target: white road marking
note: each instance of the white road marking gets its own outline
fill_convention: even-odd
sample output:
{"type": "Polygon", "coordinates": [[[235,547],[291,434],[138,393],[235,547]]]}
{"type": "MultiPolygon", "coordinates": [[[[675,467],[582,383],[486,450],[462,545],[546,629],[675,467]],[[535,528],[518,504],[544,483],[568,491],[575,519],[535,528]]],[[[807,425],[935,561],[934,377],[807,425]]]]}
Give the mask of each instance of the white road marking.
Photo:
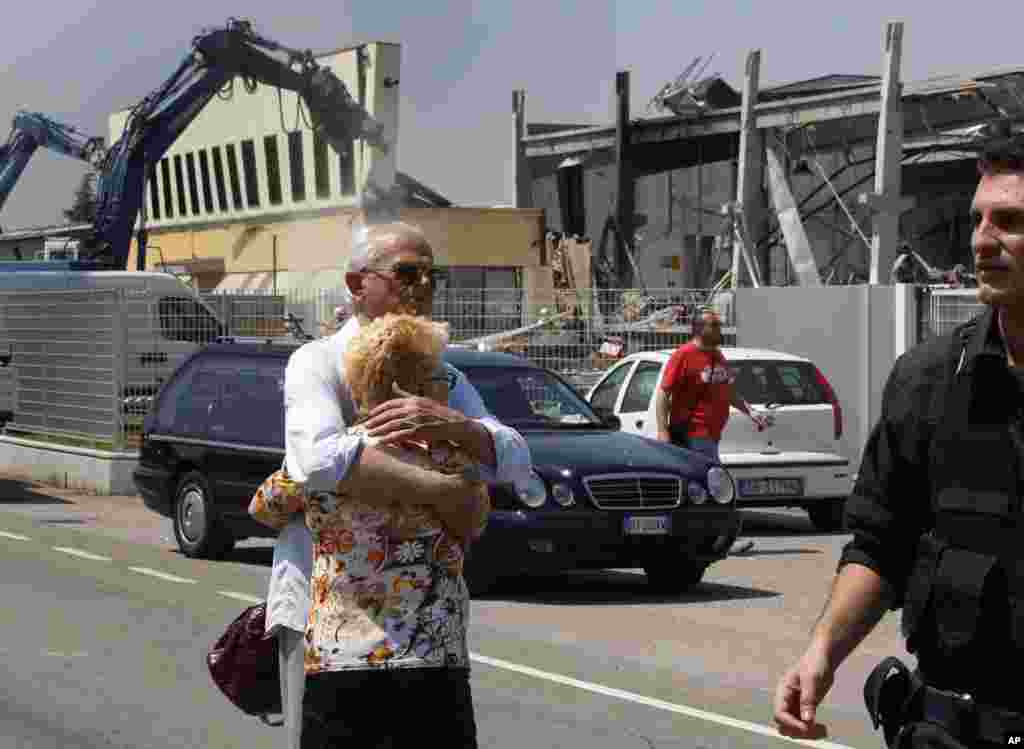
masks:
{"type": "Polygon", "coordinates": [[[138,573],[151,576],[171,582],[184,583],[195,583],[198,582],[194,579],[180,577],[148,568],[142,567],[129,567],[130,570],[138,573]]]}
{"type": "Polygon", "coordinates": [[[801,740],[783,736],[771,727],[740,720],[683,705],[668,702],[630,692],[576,679],[562,675],[544,671],[498,659],[471,653],[470,657],[472,661],[496,668],[511,671],[536,678],[598,694],[719,724],[743,730],[784,741],[822,749],[852,749],[844,745],[820,740],[801,740]]]}
{"type": "Polygon", "coordinates": [[[53,657],[84,657],[88,656],[88,652],[81,651],[67,652],[46,650],[48,651],[43,651],[43,655],[53,657]]]}
{"type": "Polygon", "coordinates": [[[112,558],[95,554],[85,551],[68,547],[53,547],[54,550],[74,556],[95,561],[112,561],[112,558]]]}
{"type": "Polygon", "coordinates": [[[262,603],[265,599],[246,594],[230,591],[218,591],[219,594],[226,597],[242,601],[248,603],[255,604],[262,603]]]}
{"type": "Polygon", "coordinates": [[[25,541],[30,541],[31,539],[29,537],[13,533],[8,532],[0,531],[0,537],[6,538],[14,540],[25,541]]]}

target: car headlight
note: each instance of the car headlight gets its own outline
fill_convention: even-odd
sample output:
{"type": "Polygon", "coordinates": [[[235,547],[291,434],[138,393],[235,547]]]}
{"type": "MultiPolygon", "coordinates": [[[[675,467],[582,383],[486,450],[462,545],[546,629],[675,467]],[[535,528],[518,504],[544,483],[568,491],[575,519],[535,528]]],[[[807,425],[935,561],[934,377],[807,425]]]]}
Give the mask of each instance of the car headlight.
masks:
{"type": "Polygon", "coordinates": [[[695,504],[703,504],[708,498],[708,494],[702,485],[695,481],[688,481],[688,498],[695,504]]]}
{"type": "Polygon", "coordinates": [[[707,481],[711,496],[715,501],[721,504],[727,504],[731,502],[735,499],[736,491],[734,482],[728,471],[723,468],[715,466],[708,470],[707,481]]]}
{"type": "Polygon", "coordinates": [[[536,509],[544,505],[547,499],[547,488],[545,482],[535,471],[531,471],[531,475],[525,487],[517,488],[517,494],[519,499],[523,504],[532,509],[536,509]]]}
{"type": "Polygon", "coordinates": [[[575,498],[571,486],[566,483],[556,483],[552,485],[552,496],[559,505],[563,507],[572,507],[575,503],[575,498]]]}

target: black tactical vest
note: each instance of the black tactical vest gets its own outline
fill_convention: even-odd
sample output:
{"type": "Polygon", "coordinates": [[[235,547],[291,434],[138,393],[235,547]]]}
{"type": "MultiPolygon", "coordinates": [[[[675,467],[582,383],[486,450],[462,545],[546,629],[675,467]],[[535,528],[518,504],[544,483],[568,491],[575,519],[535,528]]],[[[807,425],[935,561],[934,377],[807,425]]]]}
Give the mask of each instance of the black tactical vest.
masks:
{"type": "MultiPolygon", "coordinates": [[[[933,526],[920,541],[903,608],[902,627],[909,652],[916,653],[923,673],[941,674],[938,680],[948,682],[974,682],[974,672],[991,679],[990,668],[999,670],[1024,661],[1024,522],[1021,509],[1021,450],[1018,382],[1003,358],[981,352],[971,373],[950,366],[946,385],[935,390],[942,401],[930,446],[929,469],[933,526]]],[[[974,326],[954,337],[953,365],[962,365],[967,335],[988,333],[974,326]]]]}

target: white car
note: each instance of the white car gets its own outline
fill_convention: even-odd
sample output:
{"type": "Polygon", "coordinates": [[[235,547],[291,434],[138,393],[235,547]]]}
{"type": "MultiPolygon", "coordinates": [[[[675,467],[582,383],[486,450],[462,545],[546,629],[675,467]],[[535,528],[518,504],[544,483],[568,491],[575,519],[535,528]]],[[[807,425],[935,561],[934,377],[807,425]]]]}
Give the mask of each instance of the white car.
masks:
{"type": "MultiPolygon", "coordinates": [[[[770,416],[772,424],[760,432],[750,419],[733,407],[719,446],[721,461],[736,481],[738,492],[737,503],[743,507],[800,507],[807,511],[813,524],[821,530],[839,530],[843,524],[843,507],[854,483],[848,460],[841,452],[842,410],[835,392],[818,368],[808,359],[778,351],[724,347],[720,349],[736,376],[735,387],[754,410],[770,416]]],[[[656,439],[655,393],[673,349],[633,353],[609,368],[585,396],[594,409],[619,416],[622,430],[656,439]]]]}

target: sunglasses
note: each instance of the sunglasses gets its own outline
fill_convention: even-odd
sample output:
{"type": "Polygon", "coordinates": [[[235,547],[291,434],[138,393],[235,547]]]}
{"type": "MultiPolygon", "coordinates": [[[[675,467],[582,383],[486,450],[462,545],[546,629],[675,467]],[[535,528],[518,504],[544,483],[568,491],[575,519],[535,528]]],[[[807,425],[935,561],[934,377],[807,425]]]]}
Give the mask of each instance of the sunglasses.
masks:
{"type": "Polygon", "coordinates": [[[412,263],[399,263],[384,269],[367,268],[364,272],[389,280],[394,280],[405,286],[411,286],[426,283],[434,288],[445,273],[440,269],[412,263]]]}

